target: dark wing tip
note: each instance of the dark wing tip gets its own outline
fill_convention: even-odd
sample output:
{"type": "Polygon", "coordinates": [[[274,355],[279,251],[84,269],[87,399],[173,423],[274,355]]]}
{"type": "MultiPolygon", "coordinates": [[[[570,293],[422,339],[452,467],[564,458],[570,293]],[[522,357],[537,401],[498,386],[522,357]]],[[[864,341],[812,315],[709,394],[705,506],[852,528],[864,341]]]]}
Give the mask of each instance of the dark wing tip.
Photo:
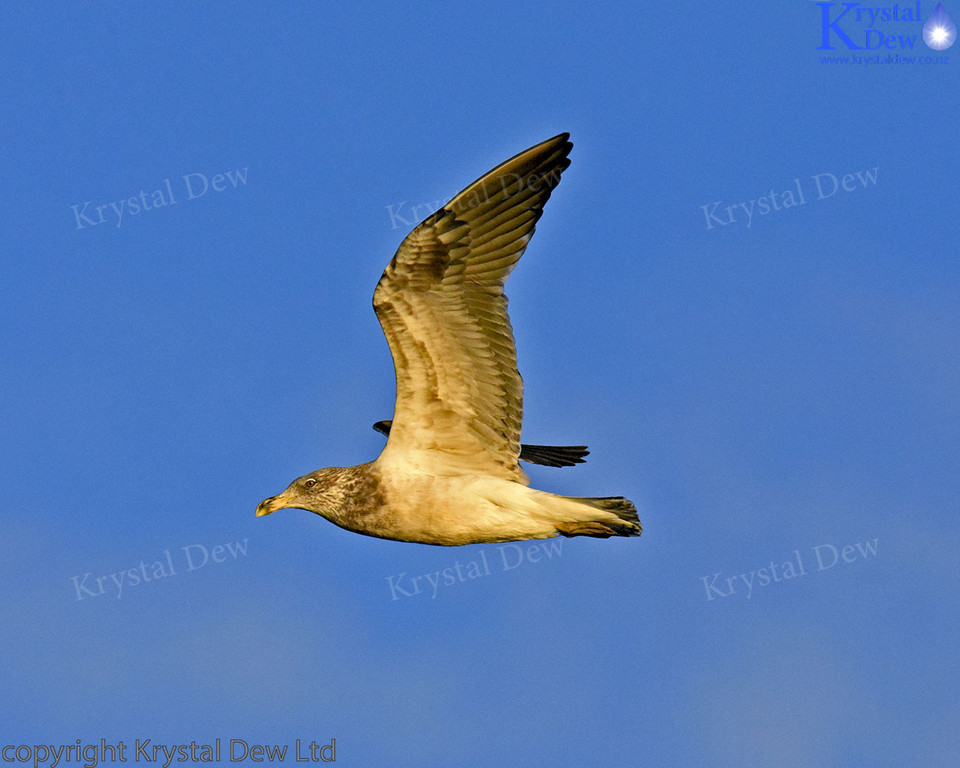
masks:
{"type": "Polygon", "coordinates": [[[590,453],[586,446],[549,446],[521,444],[519,459],[526,462],[552,467],[568,467],[585,462],[585,457],[590,453]]]}
{"type": "Polygon", "coordinates": [[[572,143],[570,140],[570,132],[562,132],[541,143],[543,144],[552,143],[562,143],[569,144],[572,148],[572,143]]]}
{"type": "Polygon", "coordinates": [[[386,436],[389,436],[392,424],[392,420],[382,420],[373,424],[373,429],[378,432],[386,436]]]}

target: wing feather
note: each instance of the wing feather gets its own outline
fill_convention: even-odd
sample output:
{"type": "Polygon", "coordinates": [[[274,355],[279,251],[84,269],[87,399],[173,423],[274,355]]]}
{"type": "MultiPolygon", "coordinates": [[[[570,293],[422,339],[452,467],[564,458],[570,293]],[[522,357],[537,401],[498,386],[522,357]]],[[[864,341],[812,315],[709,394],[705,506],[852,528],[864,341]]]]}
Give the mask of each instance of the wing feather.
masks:
{"type": "Polygon", "coordinates": [[[503,286],[524,251],[547,200],[569,162],[569,134],[562,134],[518,154],[474,182],[410,233],[386,268],[374,294],[374,306],[395,362],[397,393],[393,423],[381,460],[393,457],[425,467],[438,474],[485,473],[521,482],[524,477],[518,465],[522,411],[522,380],[517,369],[515,345],[503,286]]]}

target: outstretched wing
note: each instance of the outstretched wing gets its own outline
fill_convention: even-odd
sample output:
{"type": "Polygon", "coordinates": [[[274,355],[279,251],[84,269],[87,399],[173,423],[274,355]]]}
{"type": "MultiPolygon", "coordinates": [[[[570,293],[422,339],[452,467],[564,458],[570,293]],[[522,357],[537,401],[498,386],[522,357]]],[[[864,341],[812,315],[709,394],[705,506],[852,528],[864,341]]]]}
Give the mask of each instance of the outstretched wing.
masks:
{"type": "Polygon", "coordinates": [[[570,137],[566,132],[518,154],[477,180],[407,235],[376,287],[373,304],[393,356],[398,387],[393,423],[381,461],[399,460],[435,474],[489,474],[513,480],[524,479],[518,465],[522,416],[522,381],[517,369],[515,346],[503,286],[524,251],[547,200],[569,163],[570,137]]]}

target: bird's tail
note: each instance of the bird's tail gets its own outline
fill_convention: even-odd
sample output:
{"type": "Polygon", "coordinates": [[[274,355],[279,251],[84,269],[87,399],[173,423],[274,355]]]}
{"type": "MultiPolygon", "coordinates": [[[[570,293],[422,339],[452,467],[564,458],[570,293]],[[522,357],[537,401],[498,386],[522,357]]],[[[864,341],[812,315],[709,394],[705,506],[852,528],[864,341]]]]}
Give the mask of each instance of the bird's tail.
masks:
{"type": "Polygon", "coordinates": [[[556,528],[561,535],[569,537],[576,536],[588,536],[600,538],[607,538],[611,536],[639,536],[642,532],[642,528],[635,505],[629,500],[623,497],[563,497],[566,499],[597,511],[585,514],[582,520],[557,523],[556,528]]]}

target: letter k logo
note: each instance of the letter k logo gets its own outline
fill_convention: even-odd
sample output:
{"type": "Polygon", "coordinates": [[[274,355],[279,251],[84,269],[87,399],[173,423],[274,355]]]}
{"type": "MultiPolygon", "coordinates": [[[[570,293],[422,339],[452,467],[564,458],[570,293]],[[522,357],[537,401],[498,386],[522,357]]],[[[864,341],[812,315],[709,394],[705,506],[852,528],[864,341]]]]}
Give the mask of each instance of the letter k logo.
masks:
{"type": "Polygon", "coordinates": [[[834,19],[830,21],[831,8],[837,4],[833,2],[817,2],[816,5],[820,6],[822,10],[822,43],[816,50],[834,50],[834,48],[830,43],[830,35],[831,29],[850,50],[860,50],[860,46],[855,44],[837,24],[850,10],[859,6],[860,2],[848,3],[844,3],[844,10],[834,19]]]}

